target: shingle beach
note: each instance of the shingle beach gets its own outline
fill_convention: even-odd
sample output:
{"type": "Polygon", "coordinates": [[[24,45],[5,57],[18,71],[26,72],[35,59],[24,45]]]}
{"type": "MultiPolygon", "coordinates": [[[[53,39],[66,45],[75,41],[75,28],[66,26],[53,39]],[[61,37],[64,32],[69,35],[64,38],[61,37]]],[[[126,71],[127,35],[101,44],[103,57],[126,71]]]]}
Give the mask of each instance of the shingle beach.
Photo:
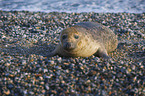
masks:
{"type": "Polygon", "coordinates": [[[95,12],[87,13],[67,13],[63,12],[61,13],[55,12],[47,13],[39,12],[17,11],[0,11],[0,96],[60,96],[124,96],[145,96],[145,13],[141,13],[137,14],[133,13],[93,13],[95,12]],[[57,56],[51,57],[45,57],[46,54],[53,50],[59,41],[59,33],[65,28],[82,21],[91,21],[100,23],[112,29],[118,36],[119,43],[117,49],[108,55],[112,58],[106,61],[102,58],[97,57],[93,56],[84,58],[80,57],[76,58],[66,58],[57,56]]]}

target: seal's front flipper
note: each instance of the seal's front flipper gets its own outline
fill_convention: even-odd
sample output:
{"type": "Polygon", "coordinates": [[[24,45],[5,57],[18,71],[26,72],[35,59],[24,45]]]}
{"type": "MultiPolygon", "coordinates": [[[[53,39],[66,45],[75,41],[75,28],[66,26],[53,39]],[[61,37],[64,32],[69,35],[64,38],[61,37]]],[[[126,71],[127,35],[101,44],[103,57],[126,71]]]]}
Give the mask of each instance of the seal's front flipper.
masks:
{"type": "Polygon", "coordinates": [[[56,55],[58,55],[59,49],[60,51],[60,46],[58,44],[55,49],[51,52],[44,56],[47,57],[52,57],[56,55]]]}
{"type": "Polygon", "coordinates": [[[46,57],[52,57],[56,55],[57,55],[57,49],[54,49],[53,51],[43,56],[46,57]]]}
{"type": "Polygon", "coordinates": [[[99,48],[95,54],[93,55],[97,56],[102,57],[106,59],[107,59],[111,58],[109,57],[106,50],[104,49],[99,48]]]}
{"type": "Polygon", "coordinates": [[[53,51],[49,53],[45,56],[47,57],[51,57],[56,55],[55,51],[53,51]]]}

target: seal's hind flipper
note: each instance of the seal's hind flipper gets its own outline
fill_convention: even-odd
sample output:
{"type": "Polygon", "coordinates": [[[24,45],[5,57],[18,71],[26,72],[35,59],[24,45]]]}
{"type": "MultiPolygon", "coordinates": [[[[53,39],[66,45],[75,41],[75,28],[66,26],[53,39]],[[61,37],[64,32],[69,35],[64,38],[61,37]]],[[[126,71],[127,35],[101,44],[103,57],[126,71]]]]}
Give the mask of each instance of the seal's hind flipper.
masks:
{"type": "Polygon", "coordinates": [[[93,55],[97,56],[102,57],[106,59],[107,59],[111,58],[109,57],[107,51],[103,48],[99,48],[95,54],[93,55]]]}

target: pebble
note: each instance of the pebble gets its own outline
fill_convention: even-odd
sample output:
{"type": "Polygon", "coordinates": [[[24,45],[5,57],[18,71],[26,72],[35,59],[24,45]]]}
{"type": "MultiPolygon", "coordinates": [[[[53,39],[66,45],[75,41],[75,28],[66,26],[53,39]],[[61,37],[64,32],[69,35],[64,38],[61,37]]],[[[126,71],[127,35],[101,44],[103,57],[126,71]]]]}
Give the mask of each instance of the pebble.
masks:
{"type": "Polygon", "coordinates": [[[93,13],[95,12],[87,13],[69,13],[61,12],[63,13],[53,12],[49,13],[39,12],[17,11],[0,11],[0,72],[0,95],[28,96],[29,95],[40,96],[73,95],[78,95],[104,96],[108,95],[137,96],[144,96],[145,94],[144,87],[145,81],[145,75],[144,77],[145,69],[145,42],[144,38],[145,34],[144,29],[145,21],[144,23],[145,13],[136,14],[134,13],[93,13]],[[59,41],[59,35],[61,31],[65,28],[82,21],[92,21],[101,23],[106,26],[110,27],[118,36],[119,44],[117,49],[113,52],[108,54],[111,58],[108,62],[102,58],[92,56],[84,58],[80,57],[76,58],[68,58],[56,56],[48,58],[44,56],[55,48],[59,41]]]}

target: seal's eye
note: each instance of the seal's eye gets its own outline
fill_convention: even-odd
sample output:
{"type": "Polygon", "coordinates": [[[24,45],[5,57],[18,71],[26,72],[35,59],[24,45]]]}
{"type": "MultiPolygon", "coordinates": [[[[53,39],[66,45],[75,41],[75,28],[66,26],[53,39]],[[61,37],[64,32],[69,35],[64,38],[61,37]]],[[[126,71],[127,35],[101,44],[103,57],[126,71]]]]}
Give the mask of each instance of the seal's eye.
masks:
{"type": "Polygon", "coordinates": [[[63,34],[62,39],[66,39],[67,37],[67,35],[64,35],[63,34]]]}
{"type": "Polygon", "coordinates": [[[78,35],[74,35],[74,38],[77,39],[80,37],[78,35]]]}

